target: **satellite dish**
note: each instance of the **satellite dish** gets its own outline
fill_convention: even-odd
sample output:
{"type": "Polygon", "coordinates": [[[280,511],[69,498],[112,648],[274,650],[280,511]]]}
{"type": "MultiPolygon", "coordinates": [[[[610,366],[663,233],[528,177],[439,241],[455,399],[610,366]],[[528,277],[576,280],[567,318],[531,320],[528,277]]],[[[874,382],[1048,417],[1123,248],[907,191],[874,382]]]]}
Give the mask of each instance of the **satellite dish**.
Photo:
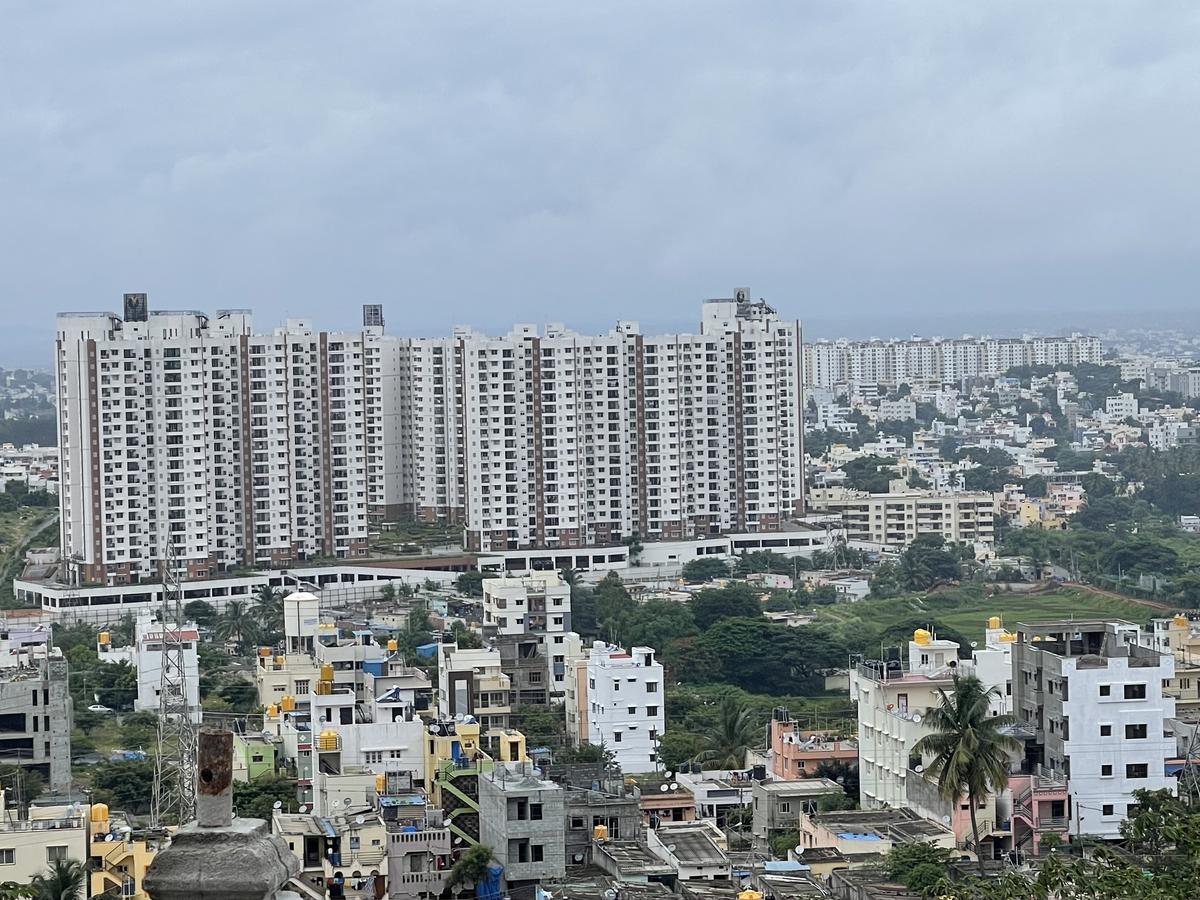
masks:
{"type": "Polygon", "coordinates": [[[923,765],[918,764],[918,765],[914,767],[914,771],[919,774],[923,772],[925,770],[924,769],[923,765]]]}
{"type": "Polygon", "coordinates": [[[573,854],[573,861],[577,863],[583,862],[584,858],[584,854],[580,853],[573,854]]]}
{"type": "Polygon", "coordinates": [[[666,849],[670,852],[675,852],[676,848],[676,844],[669,844],[666,849]]]}
{"type": "Polygon", "coordinates": [[[276,800],[273,805],[273,809],[278,810],[282,809],[282,801],[276,800]]]}
{"type": "Polygon", "coordinates": [[[660,792],[666,792],[670,789],[668,784],[664,783],[662,785],[661,783],[660,788],[659,787],[660,792]]]}
{"type": "Polygon", "coordinates": [[[943,815],[941,818],[942,823],[945,825],[949,825],[951,822],[951,817],[948,815],[943,815]]]}
{"type": "Polygon", "coordinates": [[[111,833],[109,833],[105,835],[105,842],[110,842],[114,841],[114,835],[111,833]]]}
{"type": "Polygon", "coordinates": [[[678,790],[679,786],[677,782],[672,782],[670,785],[670,789],[673,791],[678,790]]]}
{"type": "Polygon", "coordinates": [[[603,896],[605,900],[616,900],[618,895],[616,890],[610,888],[605,890],[603,896]]]}
{"type": "Polygon", "coordinates": [[[365,824],[366,820],[364,815],[358,815],[355,820],[356,824],[360,826],[365,824]]]}
{"type": "Polygon", "coordinates": [[[441,728],[438,724],[434,723],[429,726],[428,729],[429,733],[435,735],[441,735],[441,728]]]}
{"type": "Polygon", "coordinates": [[[799,845],[793,848],[793,852],[797,855],[802,855],[805,848],[801,845],[799,845]]]}
{"type": "Polygon", "coordinates": [[[351,798],[347,797],[342,800],[342,805],[348,807],[352,802],[351,798]]]}
{"type": "Polygon", "coordinates": [[[912,720],[914,724],[919,724],[921,721],[921,715],[913,713],[912,720]]]}

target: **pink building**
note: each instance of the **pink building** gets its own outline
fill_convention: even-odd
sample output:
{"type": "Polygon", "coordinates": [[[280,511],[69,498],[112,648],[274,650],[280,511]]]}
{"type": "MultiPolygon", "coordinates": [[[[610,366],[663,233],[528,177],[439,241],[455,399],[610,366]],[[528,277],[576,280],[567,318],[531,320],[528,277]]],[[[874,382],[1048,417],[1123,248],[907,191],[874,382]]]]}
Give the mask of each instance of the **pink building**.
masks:
{"type": "Polygon", "coordinates": [[[782,707],[775,710],[769,724],[769,746],[768,763],[772,776],[777,779],[794,779],[812,777],[821,763],[843,762],[856,768],[858,759],[858,743],[853,738],[822,732],[800,730],[797,723],[791,720],[788,711],[782,707]]]}
{"type": "Polygon", "coordinates": [[[1057,833],[1065,838],[1069,825],[1067,810],[1067,782],[1061,774],[1040,768],[1036,774],[1012,775],[1008,782],[1012,795],[1012,824],[1013,847],[1034,854],[1039,854],[1041,841],[1049,833],[1057,833]]]}

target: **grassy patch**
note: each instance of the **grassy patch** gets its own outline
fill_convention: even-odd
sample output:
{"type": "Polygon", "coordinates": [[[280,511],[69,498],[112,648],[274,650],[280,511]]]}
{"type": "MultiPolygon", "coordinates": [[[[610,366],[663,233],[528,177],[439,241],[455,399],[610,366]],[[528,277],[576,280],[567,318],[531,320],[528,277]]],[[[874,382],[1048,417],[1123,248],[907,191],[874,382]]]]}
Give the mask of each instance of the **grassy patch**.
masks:
{"type": "Polygon", "coordinates": [[[52,509],[41,507],[23,507],[15,510],[0,513],[0,606],[10,607],[14,605],[12,581],[21,571],[24,565],[25,551],[29,547],[58,545],[59,531],[57,513],[52,509]],[[38,529],[39,525],[46,521],[50,517],[49,523],[38,529]]]}
{"type": "Polygon", "coordinates": [[[1144,624],[1154,615],[1166,615],[1131,600],[1107,596],[1076,588],[1066,588],[1029,595],[1002,592],[987,597],[978,586],[965,586],[931,594],[913,594],[885,600],[868,600],[818,608],[816,624],[826,626],[848,637],[867,632],[878,633],[914,617],[924,618],[935,627],[953,628],[971,640],[982,641],[987,619],[993,615],[1000,615],[1007,627],[1014,627],[1020,622],[1033,623],[1069,619],[1123,619],[1144,624]]]}

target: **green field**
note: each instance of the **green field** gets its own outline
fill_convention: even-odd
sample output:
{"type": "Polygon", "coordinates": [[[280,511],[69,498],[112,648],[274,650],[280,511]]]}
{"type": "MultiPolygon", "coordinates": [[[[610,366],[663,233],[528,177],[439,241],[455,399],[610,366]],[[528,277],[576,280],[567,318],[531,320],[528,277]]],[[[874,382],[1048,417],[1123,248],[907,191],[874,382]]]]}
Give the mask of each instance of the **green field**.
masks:
{"type": "Polygon", "coordinates": [[[23,569],[26,549],[32,546],[58,545],[59,539],[56,508],[22,507],[13,511],[0,512],[0,605],[13,605],[12,581],[23,569]]]}
{"type": "Polygon", "coordinates": [[[1004,593],[986,597],[979,587],[966,586],[930,594],[915,594],[884,600],[866,600],[855,603],[845,603],[818,608],[816,624],[830,627],[850,639],[876,634],[918,617],[935,627],[953,628],[970,640],[982,641],[987,619],[993,615],[1000,615],[1006,627],[1013,628],[1020,622],[1032,623],[1068,619],[1123,619],[1144,624],[1152,617],[1170,615],[1169,611],[1155,609],[1127,599],[1100,594],[1077,588],[1064,588],[1031,595],[1004,593]]]}

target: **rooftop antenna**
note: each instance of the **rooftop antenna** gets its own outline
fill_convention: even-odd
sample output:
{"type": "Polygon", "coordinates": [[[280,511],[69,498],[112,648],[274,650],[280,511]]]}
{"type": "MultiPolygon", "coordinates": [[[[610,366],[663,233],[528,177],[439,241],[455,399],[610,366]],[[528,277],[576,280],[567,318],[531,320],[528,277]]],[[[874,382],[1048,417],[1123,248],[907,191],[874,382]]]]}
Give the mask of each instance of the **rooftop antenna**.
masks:
{"type": "Polygon", "coordinates": [[[184,620],[183,597],[173,534],[168,530],[163,572],[162,592],[161,671],[157,733],[157,748],[152,798],[151,825],[156,828],[169,824],[170,819],[180,826],[192,820],[195,814],[196,732],[192,722],[186,683],[184,645],[182,630],[184,620]]]}

